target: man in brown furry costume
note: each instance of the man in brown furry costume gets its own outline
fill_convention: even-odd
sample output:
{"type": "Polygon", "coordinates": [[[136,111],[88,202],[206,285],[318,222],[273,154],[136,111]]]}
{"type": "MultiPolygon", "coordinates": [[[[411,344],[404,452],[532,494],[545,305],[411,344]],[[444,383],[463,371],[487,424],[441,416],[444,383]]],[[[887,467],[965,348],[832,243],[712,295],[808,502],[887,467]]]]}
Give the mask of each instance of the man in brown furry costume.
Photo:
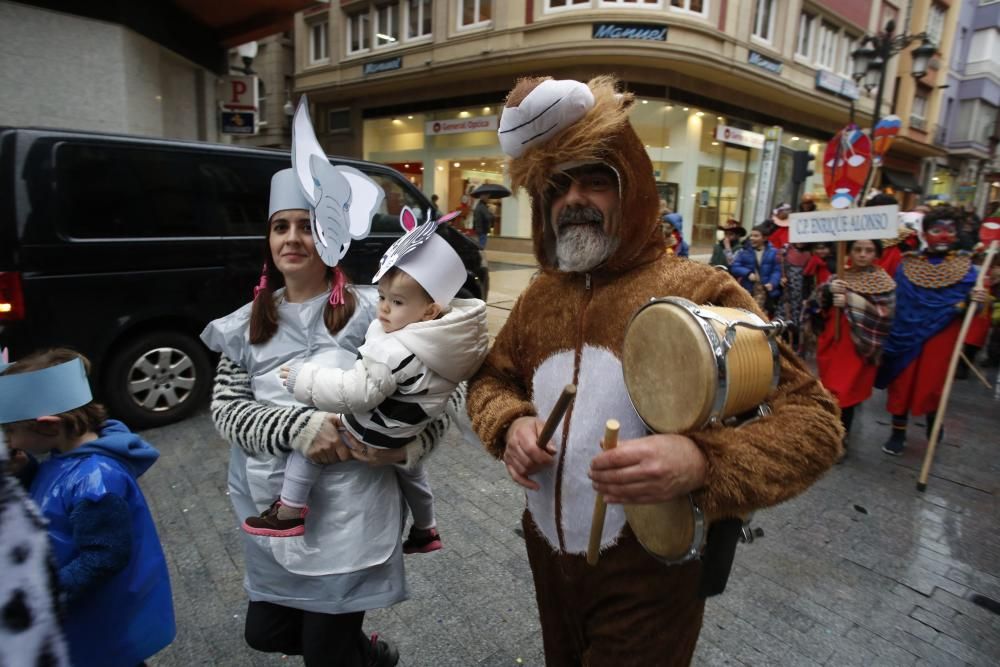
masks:
{"type": "MultiPolygon", "coordinates": [[[[788,349],[782,346],[780,384],[768,399],[773,414],[739,428],[713,427],[686,436],[649,434],[631,407],[623,379],[620,357],[626,325],[633,313],[651,297],[680,296],[699,304],[710,303],[758,311],[751,298],[729,275],[700,264],[664,255],[652,164],[627,118],[633,96],[616,94],[614,79],[602,76],[587,83],[541,79],[522,79],[508,97],[500,130],[514,187],[525,187],[531,195],[534,248],[542,270],[519,299],[480,372],[471,383],[468,405],[474,427],[490,452],[504,461],[511,477],[526,490],[527,508],[522,521],[537,597],[548,666],[687,665],[700,632],[706,588],[700,587],[703,565],[711,557],[712,533],[704,558],[670,567],[646,553],[625,520],[621,503],[658,503],[690,493],[711,518],[735,517],[779,503],[803,491],[838,458],[842,433],[833,399],[788,349]],[[546,450],[537,448],[537,437],[564,384],[576,383],[578,395],[546,450]],[[596,488],[609,503],[598,566],[590,567],[585,558],[596,488]],[[606,418],[621,421],[619,448],[602,454],[599,446],[606,418]]],[[[669,354],[668,340],[650,355],[669,354]]],[[[731,559],[735,537],[723,548],[731,559]]]]}

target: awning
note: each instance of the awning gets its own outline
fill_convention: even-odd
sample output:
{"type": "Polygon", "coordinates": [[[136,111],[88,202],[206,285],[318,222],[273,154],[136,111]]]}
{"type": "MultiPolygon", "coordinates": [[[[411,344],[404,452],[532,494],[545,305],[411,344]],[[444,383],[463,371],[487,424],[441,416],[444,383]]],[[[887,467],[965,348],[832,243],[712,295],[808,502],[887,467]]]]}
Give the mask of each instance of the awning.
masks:
{"type": "Polygon", "coordinates": [[[888,169],[881,170],[882,178],[882,183],[883,187],[889,186],[898,191],[919,194],[924,193],[921,187],[912,173],[888,169]]]}

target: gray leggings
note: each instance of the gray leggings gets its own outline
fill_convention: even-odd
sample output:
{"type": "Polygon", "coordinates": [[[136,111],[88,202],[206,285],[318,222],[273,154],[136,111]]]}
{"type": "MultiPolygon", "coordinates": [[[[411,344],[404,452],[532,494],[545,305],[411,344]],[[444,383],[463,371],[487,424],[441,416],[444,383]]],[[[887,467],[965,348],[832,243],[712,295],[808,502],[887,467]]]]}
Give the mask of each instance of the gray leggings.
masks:
{"type": "MultiPolygon", "coordinates": [[[[413,518],[414,524],[417,528],[429,528],[435,525],[432,493],[429,480],[422,464],[417,464],[410,470],[401,465],[395,466],[400,487],[413,518]]],[[[293,451],[288,458],[284,474],[284,479],[280,496],[282,503],[291,507],[302,507],[307,505],[310,492],[322,471],[323,465],[315,463],[299,452],[293,451]]]]}

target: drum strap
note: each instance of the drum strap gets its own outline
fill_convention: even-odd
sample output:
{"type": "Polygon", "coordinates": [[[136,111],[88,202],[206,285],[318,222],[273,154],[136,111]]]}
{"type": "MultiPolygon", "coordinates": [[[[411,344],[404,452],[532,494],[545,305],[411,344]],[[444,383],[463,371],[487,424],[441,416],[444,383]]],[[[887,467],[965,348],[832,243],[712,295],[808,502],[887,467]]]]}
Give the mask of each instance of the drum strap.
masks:
{"type": "Polygon", "coordinates": [[[709,529],[705,548],[701,558],[702,564],[701,576],[699,586],[699,594],[702,599],[720,594],[725,590],[730,574],[743,523],[740,518],[729,518],[713,522],[709,529]]]}

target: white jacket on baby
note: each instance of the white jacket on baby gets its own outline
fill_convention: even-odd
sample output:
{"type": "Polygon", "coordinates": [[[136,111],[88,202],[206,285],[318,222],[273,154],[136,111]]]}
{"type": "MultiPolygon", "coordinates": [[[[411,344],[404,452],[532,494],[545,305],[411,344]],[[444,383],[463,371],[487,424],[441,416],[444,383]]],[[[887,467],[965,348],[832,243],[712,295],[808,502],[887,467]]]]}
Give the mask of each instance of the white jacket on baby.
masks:
{"type": "Polygon", "coordinates": [[[341,413],[344,425],[359,440],[374,447],[395,449],[405,445],[446,408],[448,398],[458,384],[472,376],[479,368],[487,353],[488,343],[485,303],[477,299],[456,299],[451,302],[449,311],[438,319],[411,324],[388,335],[377,318],[369,326],[364,344],[359,349],[360,357],[351,369],[342,370],[307,362],[289,376],[287,386],[297,400],[325,411],[341,413]]]}

